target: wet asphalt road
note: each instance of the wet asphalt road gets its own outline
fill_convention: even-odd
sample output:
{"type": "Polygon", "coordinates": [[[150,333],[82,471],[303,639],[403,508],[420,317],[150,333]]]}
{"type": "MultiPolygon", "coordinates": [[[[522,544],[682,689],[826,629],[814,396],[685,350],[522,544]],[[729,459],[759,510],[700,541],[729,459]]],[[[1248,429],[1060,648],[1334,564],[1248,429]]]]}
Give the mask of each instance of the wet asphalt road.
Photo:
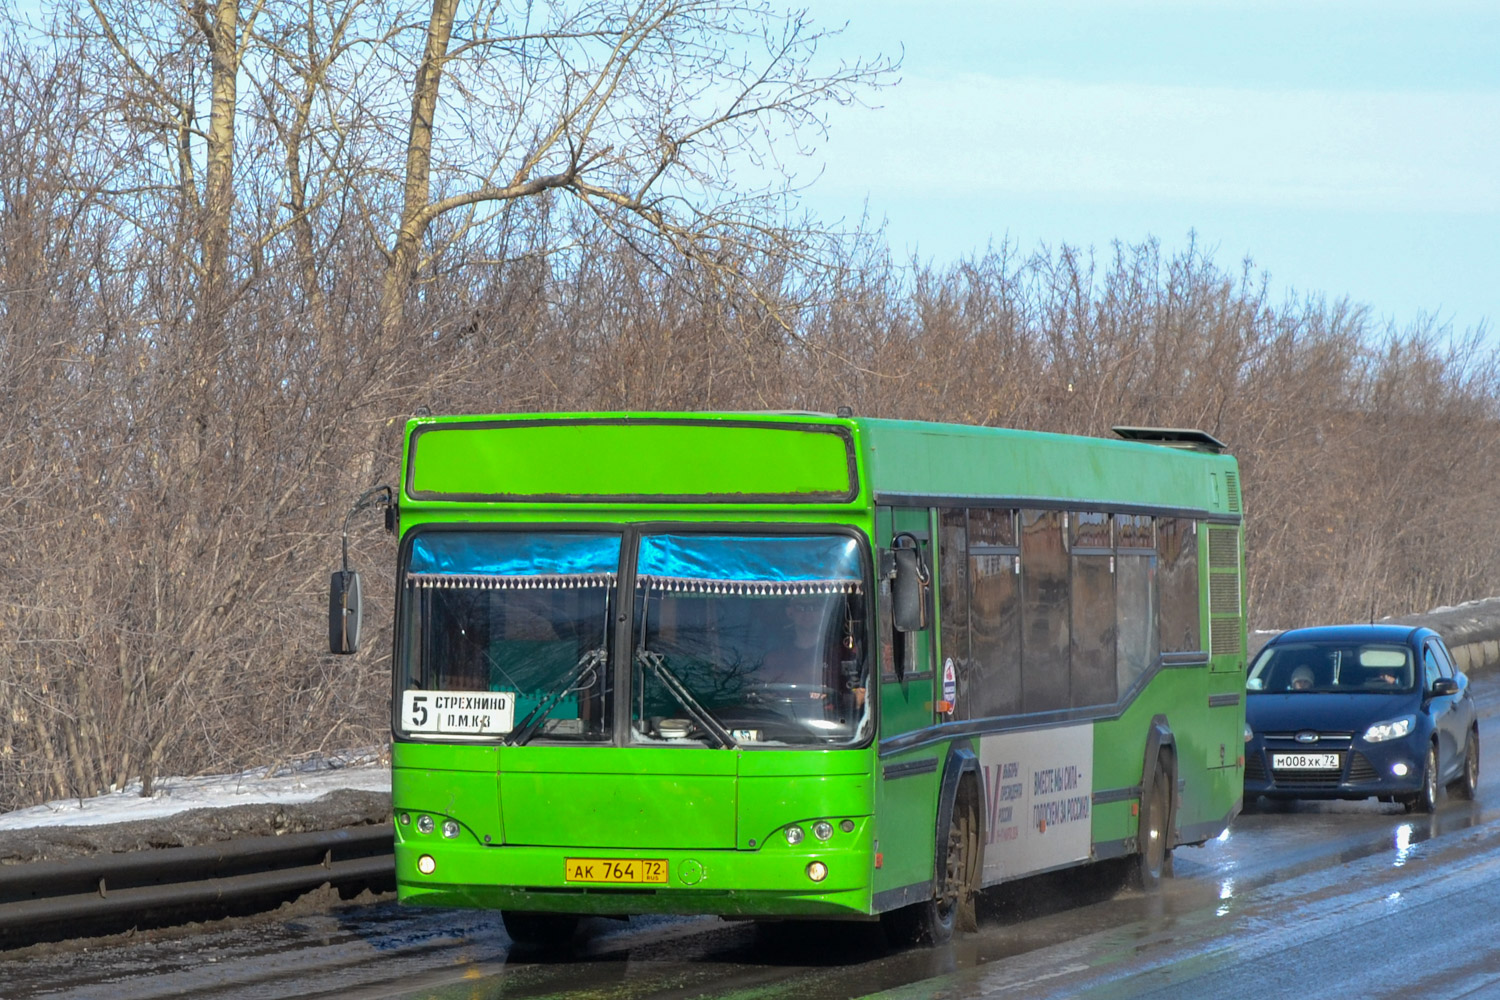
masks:
{"type": "Polygon", "coordinates": [[[514,951],[498,917],[483,912],[406,910],[389,903],[344,907],[339,912],[183,932],[170,938],[123,940],[0,955],[0,996],[110,999],[331,997],[451,1000],[564,997],[604,1000],[789,997],[834,1000],[872,995],[893,1000],[975,997],[1225,998],[1322,997],[1500,997],[1500,749],[1500,676],[1474,679],[1486,756],[1478,802],[1447,802],[1435,817],[1408,815],[1396,806],[1367,802],[1250,807],[1220,841],[1176,851],[1175,874],[1155,896],[1112,891],[1071,874],[1020,881],[986,897],[980,930],[945,949],[891,952],[873,927],[853,926],[781,936],[711,919],[592,920],[579,947],[564,957],[514,951]]]}

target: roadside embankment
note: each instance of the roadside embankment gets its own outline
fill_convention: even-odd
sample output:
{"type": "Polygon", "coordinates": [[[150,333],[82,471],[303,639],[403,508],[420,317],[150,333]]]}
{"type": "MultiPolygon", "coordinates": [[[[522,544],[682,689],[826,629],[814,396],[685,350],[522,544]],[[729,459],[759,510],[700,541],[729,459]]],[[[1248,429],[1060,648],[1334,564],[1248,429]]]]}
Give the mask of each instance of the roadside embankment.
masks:
{"type": "MultiPolygon", "coordinates": [[[[1500,667],[1500,597],[1467,602],[1456,607],[1441,607],[1428,612],[1379,619],[1376,623],[1406,625],[1431,628],[1442,637],[1460,669],[1467,673],[1500,667]]],[[[1252,633],[1250,639],[1250,654],[1252,658],[1267,641],[1282,630],[1265,630],[1252,633]]],[[[1299,626],[1322,624],[1349,624],[1342,622],[1305,622],[1299,626]]]]}

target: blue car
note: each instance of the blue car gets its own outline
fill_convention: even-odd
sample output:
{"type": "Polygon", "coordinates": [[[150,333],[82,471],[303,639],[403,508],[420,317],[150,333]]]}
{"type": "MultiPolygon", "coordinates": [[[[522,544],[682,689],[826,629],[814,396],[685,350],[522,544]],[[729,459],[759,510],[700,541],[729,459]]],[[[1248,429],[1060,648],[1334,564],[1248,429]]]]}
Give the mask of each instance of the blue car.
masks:
{"type": "Polygon", "coordinates": [[[1424,812],[1435,811],[1446,786],[1460,798],[1473,799],[1479,781],[1479,738],[1476,709],[1466,675],[1456,668],[1442,639],[1431,629],[1392,625],[1353,625],[1290,630],[1275,637],[1257,655],[1247,676],[1245,801],[1261,796],[1288,799],[1361,799],[1373,796],[1424,812]]]}

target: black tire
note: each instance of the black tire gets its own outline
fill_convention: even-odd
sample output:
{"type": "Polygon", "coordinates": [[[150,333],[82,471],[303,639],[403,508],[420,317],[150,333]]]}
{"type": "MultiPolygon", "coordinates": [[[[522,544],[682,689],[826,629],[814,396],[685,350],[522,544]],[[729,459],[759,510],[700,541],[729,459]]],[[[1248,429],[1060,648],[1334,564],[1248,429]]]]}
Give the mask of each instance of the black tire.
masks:
{"type": "Polygon", "coordinates": [[[575,915],[533,912],[505,911],[502,915],[506,930],[514,943],[534,947],[560,947],[569,944],[577,929],[579,917],[575,915]]]}
{"type": "Polygon", "coordinates": [[[1159,887],[1162,877],[1170,871],[1170,849],[1169,845],[1172,804],[1172,779],[1170,769],[1160,755],[1154,765],[1154,774],[1150,792],[1143,798],[1138,829],[1138,852],[1132,860],[1129,870],[1129,883],[1132,887],[1146,891],[1154,891],[1159,887]]]}
{"type": "Polygon", "coordinates": [[[950,942],[956,931],[966,932],[978,929],[974,898],[978,879],[979,852],[977,803],[971,785],[966,783],[960,789],[954,808],[946,844],[947,848],[941,884],[934,884],[934,898],[881,915],[882,924],[891,943],[897,946],[940,946],[950,942]]]}
{"type": "Polygon", "coordinates": [[[1449,787],[1456,797],[1463,800],[1472,800],[1476,797],[1479,781],[1480,751],[1478,729],[1474,728],[1469,731],[1465,747],[1465,759],[1461,774],[1449,787]]]}
{"type": "Polygon", "coordinates": [[[1439,781],[1437,746],[1429,746],[1423,768],[1422,781],[1422,790],[1406,802],[1407,811],[1428,814],[1435,813],[1440,803],[1442,787],[1439,781]]]}

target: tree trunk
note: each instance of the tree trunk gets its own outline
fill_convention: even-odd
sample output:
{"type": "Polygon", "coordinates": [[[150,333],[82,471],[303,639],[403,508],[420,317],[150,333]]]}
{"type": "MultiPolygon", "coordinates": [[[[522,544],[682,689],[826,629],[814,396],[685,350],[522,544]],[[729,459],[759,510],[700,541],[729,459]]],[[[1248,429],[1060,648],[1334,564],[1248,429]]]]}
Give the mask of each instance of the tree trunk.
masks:
{"type": "Polygon", "coordinates": [[[205,186],[202,220],[203,275],[198,306],[200,332],[218,340],[227,298],[229,236],[234,202],[235,124],[239,62],[237,0],[217,0],[212,20],[207,27],[212,69],[210,122],[207,140],[205,186]]]}
{"type": "Polygon", "coordinates": [[[422,243],[428,223],[433,124],[443,70],[457,7],[457,0],[433,0],[425,51],[414,80],[401,221],[391,251],[382,290],[381,327],[383,346],[392,347],[404,323],[405,298],[418,269],[422,243]]]}

